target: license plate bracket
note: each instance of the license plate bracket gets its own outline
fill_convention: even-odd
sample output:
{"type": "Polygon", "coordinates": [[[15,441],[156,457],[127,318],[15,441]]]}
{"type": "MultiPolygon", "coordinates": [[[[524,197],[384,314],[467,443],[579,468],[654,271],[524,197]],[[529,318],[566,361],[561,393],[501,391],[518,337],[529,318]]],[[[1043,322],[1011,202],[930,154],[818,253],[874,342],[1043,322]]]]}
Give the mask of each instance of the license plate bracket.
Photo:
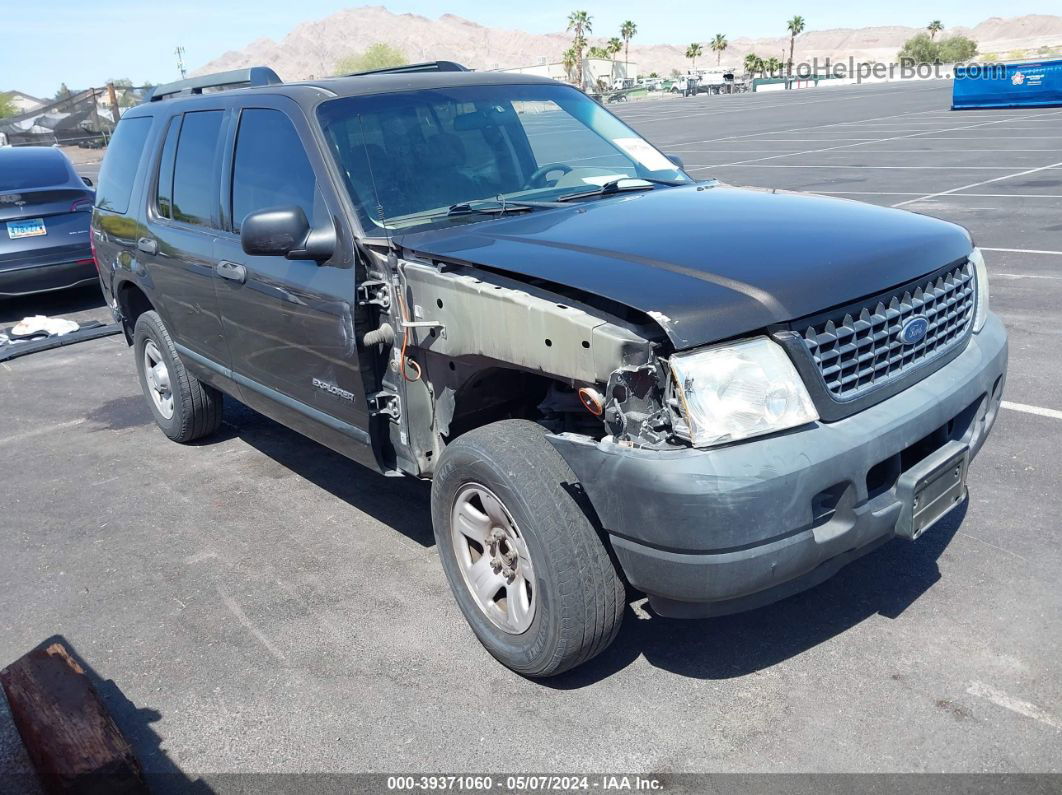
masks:
{"type": "Polygon", "coordinates": [[[903,502],[903,509],[896,528],[896,535],[913,540],[919,537],[965,499],[967,493],[966,479],[969,462],[969,447],[961,442],[951,441],[901,475],[897,484],[897,491],[903,502]]]}
{"type": "Polygon", "coordinates": [[[28,219],[21,219],[7,222],[6,226],[9,239],[18,239],[37,236],[43,236],[47,234],[46,226],[43,218],[30,218],[28,219]]]}

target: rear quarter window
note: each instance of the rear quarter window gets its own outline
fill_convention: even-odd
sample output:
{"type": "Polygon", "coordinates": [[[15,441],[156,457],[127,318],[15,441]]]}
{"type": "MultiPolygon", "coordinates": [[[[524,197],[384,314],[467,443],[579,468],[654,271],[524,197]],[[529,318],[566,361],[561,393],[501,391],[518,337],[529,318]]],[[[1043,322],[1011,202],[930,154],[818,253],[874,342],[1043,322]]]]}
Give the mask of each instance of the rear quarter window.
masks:
{"type": "Polygon", "coordinates": [[[152,117],[139,117],[122,120],[117,126],[108,148],[100,173],[96,196],[96,204],[99,208],[123,214],[127,212],[133,185],[152,121],[152,117]]]}

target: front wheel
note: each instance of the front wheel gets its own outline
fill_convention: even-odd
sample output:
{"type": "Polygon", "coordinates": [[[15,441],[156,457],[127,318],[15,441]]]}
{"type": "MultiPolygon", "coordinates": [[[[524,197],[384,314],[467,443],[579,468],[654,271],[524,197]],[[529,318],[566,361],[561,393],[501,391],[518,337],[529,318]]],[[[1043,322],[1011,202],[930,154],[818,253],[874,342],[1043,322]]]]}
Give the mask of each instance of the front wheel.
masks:
{"type": "Polygon", "coordinates": [[[553,676],[588,660],[608,647],[619,630],[625,605],[623,585],[599,535],[575,496],[577,481],[567,464],[546,440],[543,429],[531,422],[507,420],[472,430],[447,446],[432,484],[432,513],[437,547],[445,574],[462,612],[483,646],[504,665],[524,675],[538,677],[553,676]]]}

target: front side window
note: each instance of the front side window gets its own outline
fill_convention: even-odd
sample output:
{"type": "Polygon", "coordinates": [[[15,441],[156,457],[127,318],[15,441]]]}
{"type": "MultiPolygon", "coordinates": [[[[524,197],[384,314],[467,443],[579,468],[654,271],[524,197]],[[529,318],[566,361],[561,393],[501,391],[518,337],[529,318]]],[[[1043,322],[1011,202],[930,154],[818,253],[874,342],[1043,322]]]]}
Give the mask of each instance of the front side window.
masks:
{"type": "Polygon", "coordinates": [[[217,147],[223,116],[222,111],[197,111],[184,114],[178,139],[173,178],[172,215],[174,220],[201,226],[212,226],[219,195],[215,168],[217,147]]]}
{"type": "Polygon", "coordinates": [[[299,137],[290,119],[280,111],[269,109],[247,109],[242,112],[238,129],[233,168],[232,199],[232,215],[234,231],[238,233],[243,220],[249,213],[268,208],[298,206],[303,209],[308,220],[313,221],[317,184],[316,177],[299,137]]]}
{"type": "Polygon", "coordinates": [[[365,228],[400,228],[453,222],[446,215],[449,207],[479,200],[552,200],[582,193],[621,177],[688,182],[689,178],[656,149],[598,104],[572,87],[546,84],[516,85],[475,85],[336,99],[321,104],[317,116],[365,228]]]}

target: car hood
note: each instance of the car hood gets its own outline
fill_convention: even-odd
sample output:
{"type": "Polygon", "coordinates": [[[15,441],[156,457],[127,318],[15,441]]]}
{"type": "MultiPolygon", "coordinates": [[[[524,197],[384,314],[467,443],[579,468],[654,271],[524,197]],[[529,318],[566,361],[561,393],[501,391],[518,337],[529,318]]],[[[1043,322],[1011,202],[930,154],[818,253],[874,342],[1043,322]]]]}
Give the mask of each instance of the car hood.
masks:
{"type": "Polygon", "coordinates": [[[401,246],[433,257],[472,264],[568,286],[624,304],[655,318],[677,349],[690,348],[793,320],[903,284],[967,256],[973,244],[963,227],[920,215],[846,200],[770,190],[733,188],[715,182],[632,193],[551,209],[395,236],[401,246]]]}

